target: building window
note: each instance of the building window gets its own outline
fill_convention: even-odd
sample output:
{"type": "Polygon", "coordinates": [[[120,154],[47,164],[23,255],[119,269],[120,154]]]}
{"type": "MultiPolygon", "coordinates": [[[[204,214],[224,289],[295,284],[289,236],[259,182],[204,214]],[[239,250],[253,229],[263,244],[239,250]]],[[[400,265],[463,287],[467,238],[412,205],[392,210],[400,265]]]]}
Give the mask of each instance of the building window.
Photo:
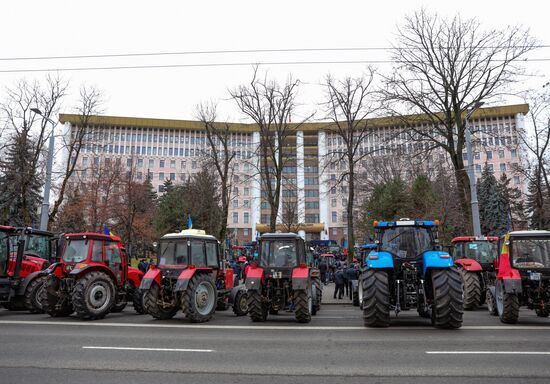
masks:
{"type": "Polygon", "coordinates": [[[164,181],[164,174],[163,172],[159,172],[159,181],[164,181]]]}
{"type": "Polygon", "coordinates": [[[234,187],[233,190],[233,194],[236,196],[238,196],[239,192],[238,191],[238,187],[234,187]]]}
{"type": "Polygon", "coordinates": [[[512,149],[511,152],[511,156],[512,158],[516,158],[517,156],[517,151],[516,149],[512,149]]]}
{"type": "Polygon", "coordinates": [[[246,187],[244,189],[244,196],[249,196],[249,189],[250,188],[246,187]]]}
{"type": "Polygon", "coordinates": [[[337,222],[337,212],[333,211],[332,214],[332,222],[335,223],[337,222]]]}
{"type": "Polygon", "coordinates": [[[477,172],[481,172],[481,166],[480,164],[476,164],[475,167],[475,171],[477,172]]]}
{"type": "Polygon", "coordinates": [[[500,166],[500,171],[502,172],[506,172],[506,165],[505,163],[501,163],[500,166]]]}
{"type": "Polygon", "coordinates": [[[337,203],[337,201],[334,197],[332,200],[331,198],[331,207],[336,207],[337,203]]]}
{"type": "Polygon", "coordinates": [[[514,183],[515,185],[520,184],[520,178],[519,176],[515,176],[513,177],[514,183]]]}
{"type": "Polygon", "coordinates": [[[140,180],[141,180],[143,176],[142,173],[143,172],[137,172],[137,179],[140,180]]]}
{"type": "Polygon", "coordinates": [[[332,195],[336,194],[336,187],[331,187],[331,193],[332,195]]]}
{"type": "Polygon", "coordinates": [[[500,158],[504,158],[504,150],[500,150],[498,151],[499,157],[500,158]]]}
{"type": "Polygon", "coordinates": [[[192,161],[192,169],[196,169],[197,167],[197,162],[196,161],[192,161]]]}
{"type": "Polygon", "coordinates": [[[238,222],[238,212],[233,212],[232,215],[232,222],[233,224],[237,224],[238,222]]]}
{"type": "Polygon", "coordinates": [[[318,223],[319,221],[319,214],[306,214],[305,217],[305,223],[318,223]]]}
{"type": "Polygon", "coordinates": [[[183,169],[186,167],[186,163],[185,161],[181,161],[180,164],[180,168],[183,169]]]}
{"type": "Polygon", "coordinates": [[[248,236],[249,234],[249,230],[248,228],[244,228],[243,230],[243,234],[244,236],[248,236]]]}
{"type": "Polygon", "coordinates": [[[143,159],[138,159],[137,163],[137,167],[140,168],[144,167],[143,166],[143,159]]]}
{"type": "Polygon", "coordinates": [[[170,168],[175,169],[176,167],[176,162],[175,160],[171,160],[170,163],[170,168]]]}
{"type": "Polygon", "coordinates": [[[247,212],[245,212],[243,218],[244,224],[249,224],[249,213],[247,212]]]}
{"type": "Polygon", "coordinates": [[[495,171],[494,170],[494,165],[492,164],[488,164],[488,170],[491,172],[495,171]]]}
{"type": "Polygon", "coordinates": [[[269,205],[268,202],[264,201],[262,202],[261,203],[261,209],[269,209],[269,205]]]}
{"type": "Polygon", "coordinates": [[[232,205],[234,209],[238,208],[238,199],[234,199],[232,202],[232,205]]]}
{"type": "Polygon", "coordinates": [[[158,188],[158,192],[159,192],[161,193],[165,191],[164,185],[159,185],[158,188]]]}
{"type": "Polygon", "coordinates": [[[492,160],[493,156],[492,158],[492,151],[487,151],[486,154],[487,160],[492,160]]]}
{"type": "Polygon", "coordinates": [[[249,200],[244,200],[243,203],[243,208],[249,208],[249,200]]]}
{"type": "Polygon", "coordinates": [[[175,181],[175,173],[170,173],[170,179],[171,181],[175,181]]]}
{"type": "Polygon", "coordinates": [[[148,162],[148,167],[150,168],[154,168],[154,160],[152,159],[151,158],[148,162]]]}
{"type": "Polygon", "coordinates": [[[481,159],[480,158],[480,154],[479,152],[475,152],[474,154],[474,158],[477,160],[481,159]]]}

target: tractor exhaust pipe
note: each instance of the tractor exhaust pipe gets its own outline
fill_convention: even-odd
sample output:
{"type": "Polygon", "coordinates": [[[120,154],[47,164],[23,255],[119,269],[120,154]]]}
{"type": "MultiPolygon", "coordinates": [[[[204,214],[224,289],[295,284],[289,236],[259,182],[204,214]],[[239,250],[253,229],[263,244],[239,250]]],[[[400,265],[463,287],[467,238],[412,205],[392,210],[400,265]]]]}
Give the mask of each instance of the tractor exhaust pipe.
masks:
{"type": "Polygon", "coordinates": [[[17,279],[20,277],[20,272],[23,259],[24,255],[25,244],[25,240],[24,239],[20,239],[17,243],[17,250],[15,267],[14,274],[14,278],[17,279]]]}

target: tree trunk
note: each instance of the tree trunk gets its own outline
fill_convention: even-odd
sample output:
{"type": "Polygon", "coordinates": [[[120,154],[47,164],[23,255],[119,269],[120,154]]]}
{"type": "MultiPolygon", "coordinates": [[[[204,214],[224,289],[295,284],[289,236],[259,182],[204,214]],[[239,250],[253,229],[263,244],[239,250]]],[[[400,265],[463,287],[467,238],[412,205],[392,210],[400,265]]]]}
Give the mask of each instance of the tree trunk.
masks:
{"type": "Polygon", "coordinates": [[[454,168],[454,172],[455,178],[457,185],[458,196],[460,204],[462,208],[465,219],[467,221],[469,230],[473,233],[473,229],[471,217],[470,200],[470,188],[469,177],[467,171],[464,166],[464,162],[462,159],[462,154],[452,154],[451,157],[454,168]]]}
{"type": "Polygon", "coordinates": [[[348,264],[352,262],[354,257],[354,242],[355,244],[354,235],[353,213],[354,199],[354,163],[352,158],[349,162],[349,178],[347,210],[347,223],[348,227],[347,244],[348,253],[347,258],[348,264]]]}

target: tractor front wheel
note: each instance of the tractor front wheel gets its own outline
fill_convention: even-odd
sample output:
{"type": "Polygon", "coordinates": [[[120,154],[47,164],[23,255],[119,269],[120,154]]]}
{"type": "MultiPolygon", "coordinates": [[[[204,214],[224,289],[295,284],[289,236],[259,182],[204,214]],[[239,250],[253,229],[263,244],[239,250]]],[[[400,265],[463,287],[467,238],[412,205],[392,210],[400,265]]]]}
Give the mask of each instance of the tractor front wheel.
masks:
{"type": "Polygon", "coordinates": [[[311,286],[306,290],[298,290],[294,292],[295,315],[296,319],[299,323],[310,323],[313,310],[313,300],[314,300],[312,292],[313,287],[311,286]]]}
{"type": "Polygon", "coordinates": [[[236,295],[234,300],[233,307],[233,311],[236,316],[243,316],[247,314],[248,312],[248,299],[247,292],[244,290],[239,290],[236,295]]]}
{"type": "Polygon", "coordinates": [[[501,322],[506,323],[513,324],[517,323],[519,316],[519,309],[520,309],[518,296],[516,294],[504,292],[504,284],[500,279],[496,284],[496,290],[495,295],[497,311],[500,318],[501,322]]]}
{"type": "Polygon", "coordinates": [[[40,300],[43,310],[52,317],[61,317],[68,316],[75,311],[74,310],[69,295],[65,292],[60,291],[60,283],[58,278],[53,275],[46,276],[43,287],[39,292],[41,296],[40,300]]]}
{"type": "Polygon", "coordinates": [[[43,290],[46,277],[39,277],[31,281],[28,285],[25,291],[25,304],[27,309],[32,313],[44,313],[41,299],[42,295],[41,291],[43,290]]]}
{"type": "Polygon", "coordinates": [[[459,273],[463,283],[463,310],[475,310],[481,303],[481,286],[479,274],[475,272],[468,271],[463,268],[458,268],[459,273]]]}
{"type": "Polygon", "coordinates": [[[149,289],[142,294],[142,301],[144,310],[156,319],[161,320],[165,320],[170,319],[175,316],[179,308],[176,306],[165,307],[159,304],[160,298],[160,289],[159,284],[153,283],[149,289]]]}
{"type": "Polygon", "coordinates": [[[312,278],[312,285],[314,292],[314,299],[315,299],[313,304],[312,315],[314,315],[315,316],[320,309],[321,308],[322,296],[322,285],[320,279],[316,278],[312,278]]]}
{"type": "Polygon", "coordinates": [[[146,313],[143,303],[143,291],[140,291],[142,290],[136,288],[132,288],[128,294],[132,297],[133,307],[136,313],[141,315],[146,313]]]}
{"type": "Polygon", "coordinates": [[[496,302],[494,294],[494,288],[487,288],[485,296],[486,297],[487,307],[490,315],[495,316],[499,315],[498,314],[496,302]]]}
{"type": "Polygon", "coordinates": [[[367,327],[388,327],[390,324],[390,296],[388,278],[387,272],[374,269],[369,269],[363,275],[360,280],[362,286],[358,287],[363,290],[363,304],[362,302],[364,325],[367,327]]]}
{"type": "Polygon", "coordinates": [[[202,273],[198,273],[190,280],[187,288],[182,295],[182,309],[186,316],[191,322],[196,323],[207,322],[212,318],[216,310],[217,298],[217,291],[213,281],[207,274],[202,273]]]}
{"type": "Polygon", "coordinates": [[[260,292],[256,291],[247,291],[248,301],[248,312],[250,317],[253,322],[262,322],[267,320],[268,311],[267,304],[263,302],[260,292]]]}
{"type": "Polygon", "coordinates": [[[463,317],[462,283],[460,275],[454,266],[453,268],[438,269],[434,270],[431,275],[432,279],[433,294],[432,317],[432,324],[438,328],[455,329],[462,327],[463,317]]]}
{"type": "Polygon", "coordinates": [[[102,318],[109,313],[115,304],[116,296],[115,287],[111,278],[103,272],[94,271],[86,274],[77,281],[73,290],[71,299],[78,317],[82,319],[88,319],[93,320],[102,318]]]}

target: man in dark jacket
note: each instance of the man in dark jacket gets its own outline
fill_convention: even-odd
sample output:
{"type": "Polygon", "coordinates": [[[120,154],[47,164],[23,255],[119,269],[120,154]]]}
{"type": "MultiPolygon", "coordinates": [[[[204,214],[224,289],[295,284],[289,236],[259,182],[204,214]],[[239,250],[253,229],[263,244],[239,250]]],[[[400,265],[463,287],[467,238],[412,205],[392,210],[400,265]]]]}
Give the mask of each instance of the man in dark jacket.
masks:
{"type": "Polygon", "coordinates": [[[349,267],[345,270],[346,274],[348,283],[348,290],[349,296],[352,300],[353,289],[352,280],[357,280],[357,270],[355,266],[355,264],[351,263],[349,267]]]}
{"type": "Polygon", "coordinates": [[[344,286],[344,272],[340,269],[339,268],[335,274],[335,287],[334,296],[335,300],[337,295],[338,295],[338,299],[342,299],[344,286]]]}
{"type": "Polygon", "coordinates": [[[321,282],[326,285],[327,283],[327,272],[328,266],[325,260],[324,260],[320,263],[319,267],[321,282]]]}

